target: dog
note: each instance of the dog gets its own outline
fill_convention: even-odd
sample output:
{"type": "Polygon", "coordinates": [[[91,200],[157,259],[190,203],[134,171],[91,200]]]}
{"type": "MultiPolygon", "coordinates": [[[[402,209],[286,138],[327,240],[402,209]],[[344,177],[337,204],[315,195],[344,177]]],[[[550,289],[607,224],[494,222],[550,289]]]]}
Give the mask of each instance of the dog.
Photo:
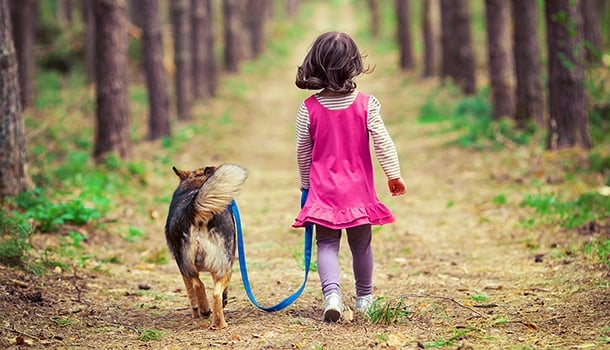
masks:
{"type": "Polygon", "coordinates": [[[229,207],[230,203],[238,193],[247,178],[247,171],[238,165],[230,164],[223,164],[217,167],[208,167],[185,171],[173,167],[174,173],[181,179],[174,193],[169,209],[165,230],[167,244],[177,264],[183,279],[191,306],[194,318],[209,317],[212,313],[211,329],[222,329],[227,326],[223,310],[228,298],[228,288],[232,272],[232,266],[235,259],[236,239],[235,220],[229,207]],[[214,284],[211,312],[207,297],[205,286],[199,278],[199,272],[211,272],[214,284]]]}

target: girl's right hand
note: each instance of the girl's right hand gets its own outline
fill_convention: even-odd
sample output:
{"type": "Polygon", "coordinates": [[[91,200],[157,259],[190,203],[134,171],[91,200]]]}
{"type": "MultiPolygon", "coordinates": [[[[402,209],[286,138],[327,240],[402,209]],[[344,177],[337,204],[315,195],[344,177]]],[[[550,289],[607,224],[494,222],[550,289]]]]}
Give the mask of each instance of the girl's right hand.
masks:
{"type": "Polygon", "coordinates": [[[406,194],[407,188],[406,184],[405,183],[402,178],[396,178],[398,179],[394,179],[388,180],[388,186],[389,190],[392,195],[393,196],[397,196],[401,195],[406,194]]]}

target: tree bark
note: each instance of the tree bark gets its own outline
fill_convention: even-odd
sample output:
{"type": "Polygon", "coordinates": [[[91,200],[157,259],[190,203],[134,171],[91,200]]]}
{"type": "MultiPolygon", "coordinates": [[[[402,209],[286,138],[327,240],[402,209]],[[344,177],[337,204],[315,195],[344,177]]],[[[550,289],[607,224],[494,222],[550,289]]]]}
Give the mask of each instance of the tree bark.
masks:
{"type": "Polygon", "coordinates": [[[22,0],[20,1],[11,1],[10,8],[14,45],[17,55],[20,88],[21,94],[21,104],[23,108],[29,107],[33,104],[34,96],[35,66],[36,67],[35,57],[36,57],[34,48],[36,35],[37,14],[38,0],[22,0]]]}
{"type": "Polygon", "coordinates": [[[159,15],[159,0],[146,0],[138,3],[141,16],[142,34],[142,51],[144,70],[148,94],[149,106],[149,139],[154,140],[171,134],[170,126],[168,80],[167,73],[163,64],[163,53],[161,27],[159,15]]]}
{"type": "Polygon", "coordinates": [[[251,50],[252,54],[252,58],[257,58],[262,53],[264,45],[264,33],[266,18],[266,10],[267,0],[248,0],[248,9],[247,18],[248,24],[251,50]]]}
{"type": "Polygon", "coordinates": [[[516,78],[516,105],[515,118],[517,127],[521,128],[525,126],[529,121],[534,120],[537,125],[541,126],[545,125],[544,109],[544,95],[541,77],[541,63],[540,52],[537,33],[537,16],[538,12],[536,2],[529,0],[512,0],[514,54],[516,78]]]}
{"type": "Polygon", "coordinates": [[[192,77],[193,72],[192,67],[192,43],[191,30],[192,24],[190,14],[191,9],[190,0],[175,0],[170,2],[174,42],[174,62],[176,67],[175,78],[175,90],[178,120],[192,120],[192,110],[193,97],[192,90],[193,86],[192,77]]]}
{"type": "Polygon", "coordinates": [[[379,37],[380,27],[380,15],[379,0],[367,0],[367,3],[369,8],[370,16],[371,30],[371,34],[373,38],[377,38],[379,37]]]}
{"type": "Polygon", "coordinates": [[[422,27],[424,45],[423,70],[423,76],[426,77],[432,76],[438,74],[439,58],[440,47],[439,44],[439,31],[440,27],[439,20],[439,5],[438,0],[424,0],[422,8],[422,27]]]}
{"type": "Polygon", "coordinates": [[[442,62],[441,73],[443,78],[449,78],[460,87],[464,94],[473,94],[476,90],[475,63],[474,53],[472,47],[469,9],[467,0],[441,0],[441,28],[442,54],[442,62]]]}
{"type": "Polygon", "coordinates": [[[85,48],[85,63],[88,80],[93,82],[95,79],[95,20],[93,10],[93,0],[81,0],[81,9],[82,13],[85,37],[84,36],[85,48]]]}
{"type": "Polygon", "coordinates": [[[96,35],[96,96],[97,107],[96,114],[97,124],[94,154],[95,163],[102,162],[107,154],[116,152],[123,160],[130,156],[131,146],[129,136],[128,98],[127,71],[127,50],[126,5],[124,0],[95,0],[94,8],[96,35]]]}
{"type": "Polygon", "coordinates": [[[0,184],[0,198],[7,196],[14,196],[28,189],[30,182],[27,172],[27,151],[24,130],[24,122],[22,112],[17,62],[12,35],[12,28],[8,0],[0,0],[0,136],[0,184]]]}
{"type": "Polygon", "coordinates": [[[586,106],[584,84],[584,72],[582,43],[583,39],[581,7],[580,0],[545,0],[545,12],[548,46],[548,55],[549,125],[547,144],[548,149],[554,150],[569,147],[581,147],[585,149],[591,149],[591,143],[588,131],[588,121],[586,113],[586,106]]]}
{"type": "Polygon", "coordinates": [[[408,0],[395,0],[395,8],[397,19],[397,37],[400,50],[399,62],[401,70],[408,70],[413,69],[414,65],[410,26],[410,7],[409,9],[410,1],[408,0]]]}
{"type": "Polygon", "coordinates": [[[581,0],[582,6],[582,11],[584,27],[585,53],[587,62],[596,64],[601,62],[602,54],[602,45],[601,24],[600,19],[603,8],[602,0],[581,0]]]}
{"type": "Polygon", "coordinates": [[[242,40],[241,36],[240,9],[239,10],[240,4],[239,0],[223,0],[222,5],[224,24],[224,59],[225,69],[229,72],[237,72],[239,69],[239,65],[242,58],[241,42],[242,40]]]}
{"type": "Polygon", "coordinates": [[[485,0],[485,12],[487,31],[488,67],[491,89],[492,113],[495,119],[506,117],[513,119],[515,115],[516,100],[515,93],[515,77],[514,58],[512,50],[512,39],[510,29],[510,3],[504,0],[485,0]]]}
{"type": "Polygon", "coordinates": [[[215,96],[218,84],[218,66],[215,53],[215,42],[214,19],[213,15],[214,13],[212,0],[204,0],[205,7],[204,25],[207,29],[204,36],[203,40],[205,44],[205,62],[204,69],[206,73],[206,79],[205,79],[208,92],[211,97],[215,96]]]}

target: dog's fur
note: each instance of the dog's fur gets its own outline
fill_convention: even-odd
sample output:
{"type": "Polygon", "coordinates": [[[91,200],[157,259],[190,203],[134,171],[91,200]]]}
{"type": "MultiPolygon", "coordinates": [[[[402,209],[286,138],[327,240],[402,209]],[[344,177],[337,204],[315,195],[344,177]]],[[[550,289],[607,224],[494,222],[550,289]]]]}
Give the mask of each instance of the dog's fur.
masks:
{"type": "Polygon", "coordinates": [[[235,258],[236,240],[235,222],[229,206],[233,198],[237,195],[247,176],[246,170],[234,164],[224,164],[217,167],[207,167],[189,171],[184,171],[172,168],[181,180],[173,195],[165,228],[167,244],[176,261],[183,279],[193,312],[195,318],[210,315],[210,309],[204,285],[199,278],[199,272],[210,272],[214,282],[211,329],[221,329],[226,327],[223,310],[227,302],[227,293],[232,271],[232,265],[235,258]]]}

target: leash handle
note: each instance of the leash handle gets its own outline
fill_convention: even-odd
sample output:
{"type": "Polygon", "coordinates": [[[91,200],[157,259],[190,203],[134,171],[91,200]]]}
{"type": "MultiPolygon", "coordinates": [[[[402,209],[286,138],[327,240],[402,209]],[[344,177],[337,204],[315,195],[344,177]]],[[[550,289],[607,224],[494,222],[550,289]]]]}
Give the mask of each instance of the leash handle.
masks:
{"type": "MultiPolygon", "coordinates": [[[[251,289],[247,271],[245,256],[245,252],[243,240],[243,234],[239,212],[236,201],[234,199],[231,203],[231,211],[234,217],[237,230],[237,240],[240,269],[241,276],[246,293],[249,299],[253,305],[262,310],[268,312],[273,312],[281,310],[285,308],[291,304],[300,296],[306,285],[310,266],[312,252],[313,230],[313,225],[308,225],[305,227],[304,248],[304,256],[305,274],[303,282],[299,289],[276,305],[269,307],[261,306],[256,300],[251,289]]],[[[301,196],[301,207],[303,207],[307,199],[308,189],[303,189],[301,196]]]]}

